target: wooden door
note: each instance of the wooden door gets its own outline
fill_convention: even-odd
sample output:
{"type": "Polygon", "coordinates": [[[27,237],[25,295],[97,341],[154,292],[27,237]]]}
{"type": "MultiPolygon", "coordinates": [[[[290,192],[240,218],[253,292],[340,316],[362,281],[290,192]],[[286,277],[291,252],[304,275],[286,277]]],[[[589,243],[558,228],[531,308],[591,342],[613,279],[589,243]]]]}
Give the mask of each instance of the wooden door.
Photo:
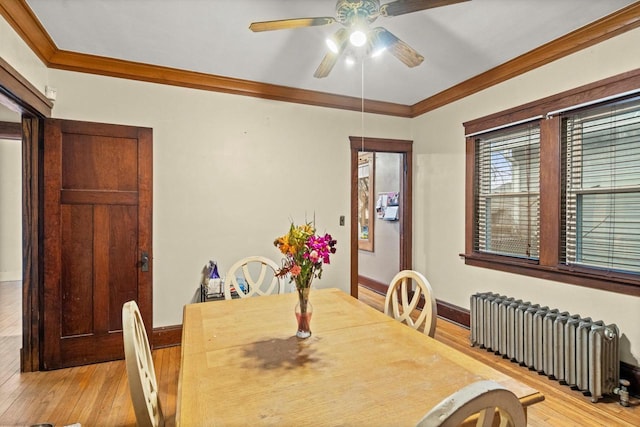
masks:
{"type": "Polygon", "coordinates": [[[44,249],[44,261],[42,331],[42,369],[47,370],[124,358],[121,315],[122,305],[129,300],[137,300],[150,337],[152,321],[151,229],[152,207],[152,130],[147,128],[47,119],[44,128],[44,249]]]}

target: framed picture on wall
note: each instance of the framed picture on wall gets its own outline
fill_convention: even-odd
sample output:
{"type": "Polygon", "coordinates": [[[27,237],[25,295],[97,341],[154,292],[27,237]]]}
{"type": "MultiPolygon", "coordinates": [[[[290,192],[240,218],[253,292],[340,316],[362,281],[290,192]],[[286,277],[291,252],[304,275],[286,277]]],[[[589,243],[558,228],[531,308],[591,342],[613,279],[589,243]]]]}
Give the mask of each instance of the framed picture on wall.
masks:
{"type": "Polygon", "coordinates": [[[374,152],[364,152],[359,154],[358,162],[358,249],[373,252],[374,250],[374,213],[375,157],[374,152]]]}

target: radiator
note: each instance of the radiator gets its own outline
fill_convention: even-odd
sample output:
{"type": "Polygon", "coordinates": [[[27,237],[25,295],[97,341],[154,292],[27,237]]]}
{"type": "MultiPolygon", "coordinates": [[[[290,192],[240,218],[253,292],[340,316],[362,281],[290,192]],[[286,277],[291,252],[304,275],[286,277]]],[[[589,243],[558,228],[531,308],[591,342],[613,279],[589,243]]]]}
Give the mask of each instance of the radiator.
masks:
{"type": "Polygon", "coordinates": [[[579,390],[590,393],[592,402],[597,402],[603,395],[612,393],[618,385],[620,364],[619,351],[619,328],[614,324],[606,325],[601,321],[594,321],[590,318],[571,314],[547,307],[491,292],[473,294],[470,299],[471,313],[471,345],[484,348],[579,390]]]}

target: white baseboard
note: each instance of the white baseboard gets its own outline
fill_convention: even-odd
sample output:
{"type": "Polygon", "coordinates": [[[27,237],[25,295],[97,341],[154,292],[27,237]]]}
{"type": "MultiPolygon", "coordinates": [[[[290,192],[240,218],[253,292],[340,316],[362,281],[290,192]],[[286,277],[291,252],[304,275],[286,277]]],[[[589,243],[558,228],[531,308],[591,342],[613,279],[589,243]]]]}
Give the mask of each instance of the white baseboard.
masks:
{"type": "Polygon", "coordinates": [[[21,281],[22,279],[22,272],[20,271],[0,271],[0,282],[9,281],[21,281]]]}

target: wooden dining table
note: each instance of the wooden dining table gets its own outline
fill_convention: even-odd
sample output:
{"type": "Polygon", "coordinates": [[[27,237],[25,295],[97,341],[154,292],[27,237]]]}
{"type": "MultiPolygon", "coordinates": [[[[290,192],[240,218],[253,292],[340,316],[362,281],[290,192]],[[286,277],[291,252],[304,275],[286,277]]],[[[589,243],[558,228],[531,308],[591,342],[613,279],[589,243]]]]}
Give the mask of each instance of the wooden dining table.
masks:
{"type": "Polygon", "coordinates": [[[294,426],[414,426],[432,407],[451,394],[472,382],[487,379],[494,380],[515,393],[525,407],[545,399],[540,392],[440,342],[397,321],[338,289],[313,289],[309,297],[314,310],[311,322],[312,336],[304,341],[295,337],[297,323],[294,315],[297,293],[191,304],[184,307],[181,360],[176,412],[176,426],[234,426],[263,425],[294,426]]]}

